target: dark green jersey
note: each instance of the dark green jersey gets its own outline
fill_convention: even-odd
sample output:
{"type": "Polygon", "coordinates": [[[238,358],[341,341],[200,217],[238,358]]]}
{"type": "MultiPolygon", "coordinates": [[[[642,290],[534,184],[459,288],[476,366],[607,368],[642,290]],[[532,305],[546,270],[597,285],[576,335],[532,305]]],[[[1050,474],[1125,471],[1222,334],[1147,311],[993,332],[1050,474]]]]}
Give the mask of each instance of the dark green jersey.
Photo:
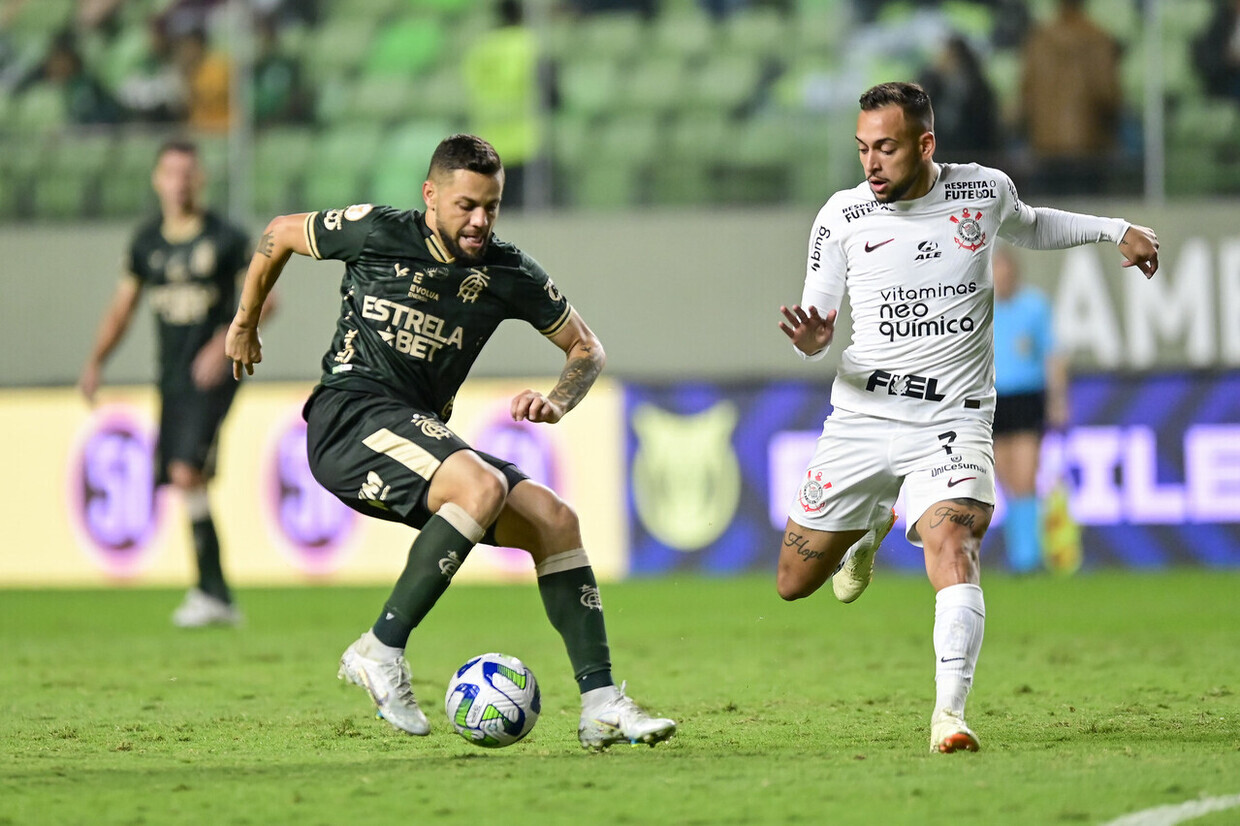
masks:
{"type": "Polygon", "coordinates": [[[157,217],[142,225],[135,234],[127,254],[126,267],[141,281],[157,319],[161,391],[192,390],[191,366],[197,353],[219,329],[227,327],[236,310],[238,277],[247,266],[250,258],[249,242],[245,233],[211,212],[204,214],[202,231],[193,238],[177,243],[170,243],[161,232],[162,219],[157,217]]]}
{"type": "Polygon", "coordinates": [[[572,309],[543,269],[514,245],[492,238],[484,259],[472,265],[452,259],[430,232],[421,213],[382,206],[356,205],[347,208],[311,213],[304,224],[308,245],[314,258],[342,260],[347,263],[341,285],[342,306],[333,342],[323,361],[323,385],[380,393],[437,414],[445,421],[450,417],[453,399],[487,340],[504,319],[522,319],[550,338],[566,326],[572,309]]]}

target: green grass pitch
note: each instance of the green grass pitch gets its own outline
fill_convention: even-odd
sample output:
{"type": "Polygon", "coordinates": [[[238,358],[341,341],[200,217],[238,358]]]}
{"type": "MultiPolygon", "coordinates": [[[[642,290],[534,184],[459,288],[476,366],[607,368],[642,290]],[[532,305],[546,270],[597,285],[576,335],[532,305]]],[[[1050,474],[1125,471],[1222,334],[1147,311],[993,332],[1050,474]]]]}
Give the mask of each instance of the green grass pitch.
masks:
{"type": "MultiPolygon", "coordinates": [[[[983,742],[979,754],[930,755],[927,744],[933,669],[930,635],[934,599],[924,579],[880,571],[869,593],[848,607],[825,592],[791,605],[777,599],[771,576],[722,579],[682,576],[609,585],[603,591],[617,676],[644,706],[680,721],[679,734],[656,748],[618,746],[603,754],[584,753],[576,742],[577,699],[566,659],[532,586],[452,588],[410,642],[415,688],[435,727],[429,738],[408,738],[375,719],[363,691],[335,680],[337,657],[379,610],[385,589],[299,588],[241,591],[248,623],[238,630],[177,631],[167,622],[180,594],[150,590],[0,592],[0,824],[466,824],[490,822],[556,824],[1101,824],[1138,810],[1240,791],[1240,571],[1095,572],[1068,579],[987,577],[988,625],[968,718],[983,742]],[[470,655],[495,650],[521,657],[541,680],[544,708],[537,727],[521,744],[495,752],[471,746],[454,734],[442,711],[448,675],[470,655]]],[[[1240,822],[1240,808],[1191,821],[1198,826],[1240,822]]]]}

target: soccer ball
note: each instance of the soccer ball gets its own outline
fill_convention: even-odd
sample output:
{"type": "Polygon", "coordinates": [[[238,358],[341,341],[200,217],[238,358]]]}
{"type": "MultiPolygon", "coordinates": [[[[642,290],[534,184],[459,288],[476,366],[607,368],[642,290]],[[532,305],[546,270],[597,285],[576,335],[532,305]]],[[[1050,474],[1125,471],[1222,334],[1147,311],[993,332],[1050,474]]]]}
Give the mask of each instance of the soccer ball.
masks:
{"type": "Polygon", "coordinates": [[[540,691],[533,673],[517,658],[495,653],[489,653],[471,658],[452,675],[445,697],[445,708],[448,719],[463,738],[479,746],[494,748],[508,746],[520,740],[532,730],[541,710],[540,691]]]}

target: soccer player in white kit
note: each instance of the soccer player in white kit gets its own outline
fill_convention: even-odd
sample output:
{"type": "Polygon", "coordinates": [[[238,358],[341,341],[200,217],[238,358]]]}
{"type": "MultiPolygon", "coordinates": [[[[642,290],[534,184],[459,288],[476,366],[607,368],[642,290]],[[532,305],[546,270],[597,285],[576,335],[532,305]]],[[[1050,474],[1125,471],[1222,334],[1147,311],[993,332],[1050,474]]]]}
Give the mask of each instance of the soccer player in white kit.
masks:
{"type": "Polygon", "coordinates": [[[1022,203],[1006,173],[976,164],[936,164],[932,103],[920,85],[886,82],[861,95],[856,140],[866,182],[833,195],[818,214],[810,234],[807,270],[801,304],[782,308],[781,329],[804,359],[822,358],[830,344],[843,294],[850,294],[854,333],[833,384],[830,413],[790,510],[779,559],[776,589],[786,601],[809,597],[831,577],[837,598],[852,603],[870,583],[875,551],[895,521],[892,505],[904,487],[908,541],[923,547],[927,574],[937,594],[933,638],[936,661],[936,698],[931,720],[931,752],[977,751],[979,738],[965,723],[964,709],[983,637],[985,609],[980,582],[979,551],[995,502],[992,420],[994,410],[991,257],[997,237],[1034,249],[1056,249],[1107,241],[1117,245],[1126,262],[1151,278],[1158,266],[1158,244],[1154,231],[1119,220],[1032,207],[1022,203]]]}

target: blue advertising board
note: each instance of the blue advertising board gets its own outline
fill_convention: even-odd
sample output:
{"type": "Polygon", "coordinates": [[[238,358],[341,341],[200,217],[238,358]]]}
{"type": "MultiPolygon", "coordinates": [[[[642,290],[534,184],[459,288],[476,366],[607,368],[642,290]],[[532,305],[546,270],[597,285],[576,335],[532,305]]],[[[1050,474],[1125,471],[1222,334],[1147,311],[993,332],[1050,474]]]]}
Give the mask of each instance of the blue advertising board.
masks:
{"type": "MultiPolygon", "coordinates": [[[[1071,382],[1072,424],[1062,433],[1049,433],[1043,443],[1039,488],[1044,492],[1060,482],[1066,487],[1069,510],[1081,529],[1084,565],[1153,568],[1176,564],[1240,566],[1240,372],[1141,374],[1101,374],[1078,376],[1071,382]]],[[[753,382],[740,384],[630,384],[626,386],[626,451],[632,575],[650,575],[686,570],[723,574],[760,570],[773,572],[786,516],[825,416],[830,412],[829,384],[805,382],[753,382]]],[[[903,501],[895,506],[900,519],[879,556],[879,564],[920,571],[922,553],[904,539],[903,501]]],[[[1003,490],[983,551],[985,565],[1002,566],[1003,490]]]]}

